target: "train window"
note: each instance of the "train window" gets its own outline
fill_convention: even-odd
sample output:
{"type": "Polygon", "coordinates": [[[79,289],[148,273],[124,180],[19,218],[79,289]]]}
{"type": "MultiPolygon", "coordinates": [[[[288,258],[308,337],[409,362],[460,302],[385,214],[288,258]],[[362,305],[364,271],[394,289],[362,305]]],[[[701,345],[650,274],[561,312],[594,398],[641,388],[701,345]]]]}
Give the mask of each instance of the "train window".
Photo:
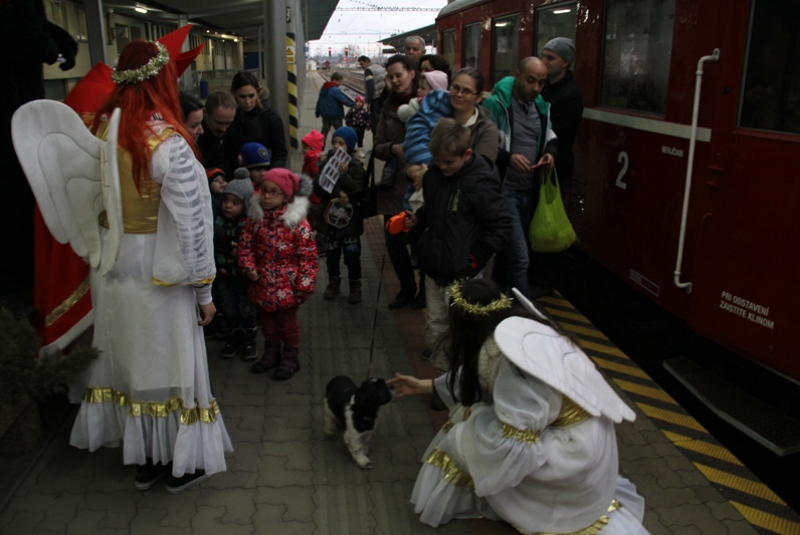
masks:
{"type": "Polygon", "coordinates": [[[541,54],[544,45],[551,39],[557,37],[567,37],[574,41],[575,37],[577,22],[577,4],[559,4],[553,7],[543,8],[536,11],[536,47],[533,53],[537,55],[541,54]]]}
{"type": "Polygon", "coordinates": [[[455,29],[451,29],[442,31],[441,46],[441,55],[446,58],[451,68],[455,66],[455,29]]]}
{"type": "Polygon", "coordinates": [[[795,25],[800,18],[800,2],[793,0],[755,0],[753,7],[748,50],[740,114],[740,126],[773,131],[800,134],[800,40],[795,25]]]}
{"type": "Polygon", "coordinates": [[[676,0],[609,0],[607,3],[602,70],[601,103],[608,106],[658,114],[665,114],[676,0]]]}
{"type": "Polygon", "coordinates": [[[64,8],[62,2],[53,0],[49,0],[45,5],[45,8],[47,19],[54,24],[59,26],[64,27],[64,8]]]}
{"type": "Polygon", "coordinates": [[[500,18],[494,19],[493,24],[492,42],[493,46],[492,49],[494,53],[492,59],[492,83],[495,83],[502,78],[506,76],[513,75],[518,65],[518,41],[519,15],[513,15],[500,18]]]}
{"type": "Polygon", "coordinates": [[[463,49],[464,67],[480,68],[481,64],[481,23],[477,23],[463,26],[463,49]]]}

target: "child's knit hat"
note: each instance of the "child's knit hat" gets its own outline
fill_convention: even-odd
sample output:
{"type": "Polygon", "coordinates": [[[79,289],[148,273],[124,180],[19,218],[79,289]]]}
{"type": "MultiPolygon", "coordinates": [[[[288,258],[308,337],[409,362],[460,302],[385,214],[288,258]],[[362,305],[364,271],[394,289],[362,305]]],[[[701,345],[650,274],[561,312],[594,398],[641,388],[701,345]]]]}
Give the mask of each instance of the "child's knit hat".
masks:
{"type": "Polygon", "coordinates": [[[352,155],[355,149],[357,142],[358,137],[356,131],[352,128],[347,126],[343,126],[335,130],[331,139],[337,137],[341,137],[345,142],[347,146],[347,150],[348,154],[352,155]]]}
{"type": "Polygon", "coordinates": [[[363,103],[365,102],[363,96],[359,95],[358,94],[355,98],[355,102],[357,103],[359,102],[363,103]]]}
{"type": "Polygon", "coordinates": [[[241,179],[250,179],[250,174],[248,169],[244,167],[238,167],[234,172],[234,180],[241,179]]]}
{"type": "Polygon", "coordinates": [[[247,211],[250,200],[254,194],[254,189],[251,180],[249,179],[236,179],[228,182],[222,194],[231,194],[238,198],[244,202],[244,210],[243,215],[247,215],[247,211]]]}
{"type": "Polygon", "coordinates": [[[268,167],[270,164],[270,153],[264,145],[254,142],[243,145],[240,151],[242,158],[242,166],[248,168],[268,167]]]}
{"type": "Polygon", "coordinates": [[[441,71],[431,71],[421,74],[425,79],[432,90],[439,89],[446,91],[448,90],[448,78],[447,74],[441,71]]]}
{"type": "Polygon", "coordinates": [[[302,142],[314,150],[320,151],[324,148],[325,137],[317,130],[312,130],[302,138],[302,142]]]}
{"type": "Polygon", "coordinates": [[[290,201],[299,188],[299,177],[288,169],[282,168],[275,168],[270,170],[264,175],[263,180],[272,182],[278,186],[286,196],[290,201]]]}
{"type": "Polygon", "coordinates": [[[206,170],[207,177],[209,184],[218,176],[222,176],[223,179],[227,180],[225,173],[222,169],[218,168],[211,168],[206,170]]]}

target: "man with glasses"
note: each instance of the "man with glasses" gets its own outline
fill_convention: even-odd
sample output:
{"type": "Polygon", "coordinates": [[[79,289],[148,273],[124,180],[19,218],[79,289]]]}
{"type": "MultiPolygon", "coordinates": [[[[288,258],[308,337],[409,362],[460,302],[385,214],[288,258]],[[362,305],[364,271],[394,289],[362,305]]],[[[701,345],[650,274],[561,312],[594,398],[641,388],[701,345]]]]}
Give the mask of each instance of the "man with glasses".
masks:
{"type": "Polygon", "coordinates": [[[549,104],[542,98],[541,93],[548,76],[547,67],[538,57],[526,57],[520,64],[514,75],[503,78],[494,87],[491,96],[484,102],[500,132],[500,148],[496,162],[503,180],[503,189],[509,211],[513,219],[513,227],[505,252],[496,257],[492,278],[505,290],[515,287],[526,296],[530,298],[530,288],[527,277],[530,260],[526,238],[540,181],[538,171],[542,167],[549,169],[554,165],[557,146],[556,136],[551,127],[549,104]]]}
{"type": "Polygon", "coordinates": [[[197,139],[197,145],[203,160],[203,165],[207,168],[222,168],[227,177],[231,176],[222,146],[224,136],[234,119],[236,111],[236,103],[231,93],[224,91],[214,91],[207,98],[203,110],[202,133],[197,139]]]}

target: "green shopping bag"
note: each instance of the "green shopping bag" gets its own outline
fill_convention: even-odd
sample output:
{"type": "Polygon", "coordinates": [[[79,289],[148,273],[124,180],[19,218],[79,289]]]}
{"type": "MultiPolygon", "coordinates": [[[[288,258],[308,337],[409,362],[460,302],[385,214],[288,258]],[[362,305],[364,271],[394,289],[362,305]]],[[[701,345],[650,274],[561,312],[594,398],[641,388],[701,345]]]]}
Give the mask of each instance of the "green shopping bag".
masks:
{"type": "Polygon", "coordinates": [[[567,216],[562,200],[556,172],[554,168],[543,177],[542,185],[540,190],[539,201],[529,228],[529,234],[530,246],[533,251],[544,253],[552,253],[562,251],[569,247],[578,239],[567,216]]]}

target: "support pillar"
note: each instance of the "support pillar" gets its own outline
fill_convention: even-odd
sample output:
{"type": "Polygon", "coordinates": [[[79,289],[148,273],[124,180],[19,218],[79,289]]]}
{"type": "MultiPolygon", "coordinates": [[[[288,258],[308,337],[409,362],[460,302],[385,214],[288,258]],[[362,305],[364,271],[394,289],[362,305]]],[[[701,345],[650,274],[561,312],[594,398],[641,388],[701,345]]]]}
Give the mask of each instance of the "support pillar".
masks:
{"type": "Polygon", "coordinates": [[[98,62],[102,62],[108,64],[106,49],[107,40],[106,36],[102,0],[84,0],[84,7],[86,18],[90,59],[92,66],[98,62]]]}
{"type": "Polygon", "coordinates": [[[265,26],[265,55],[267,74],[267,86],[270,92],[269,102],[271,107],[280,115],[284,125],[284,136],[288,135],[289,117],[288,111],[289,105],[287,87],[288,82],[287,71],[286,42],[286,2],[282,1],[264,0],[265,26]]]}
{"type": "MultiPolygon", "coordinates": [[[[189,93],[193,93],[195,89],[195,85],[193,76],[193,72],[191,66],[180,76],[179,83],[181,90],[189,93]]],[[[178,29],[188,24],[188,14],[178,14],[178,29]]],[[[190,40],[187,35],[187,38],[182,45],[181,52],[185,52],[190,50],[190,40]]]]}

